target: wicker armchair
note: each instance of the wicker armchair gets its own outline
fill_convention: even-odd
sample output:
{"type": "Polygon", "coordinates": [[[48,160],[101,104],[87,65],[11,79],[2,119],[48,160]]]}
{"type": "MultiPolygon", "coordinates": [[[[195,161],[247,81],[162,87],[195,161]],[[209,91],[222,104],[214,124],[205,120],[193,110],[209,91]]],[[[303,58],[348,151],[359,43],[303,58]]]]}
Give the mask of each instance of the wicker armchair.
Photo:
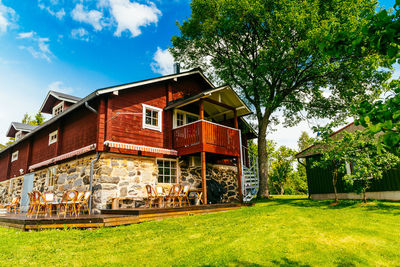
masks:
{"type": "Polygon", "coordinates": [[[8,212],[11,213],[13,209],[14,211],[15,215],[16,214],[20,212],[19,206],[20,208],[20,203],[21,197],[19,196],[16,197],[14,197],[9,205],[6,206],[8,212]]]}
{"type": "Polygon", "coordinates": [[[154,204],[154,206],[158,205],[158,207],[161,207],[163,199],[163,197],[157,195],[157,193],[153,187],[149,185],[146,185],[147,198],[145,199],[146,203],[145,206],[149,208],[151,208],[154,204]]]}
{"type": "Polygon", "coordinates": [[[89,205],[88,205],[91,194],[91,192],[90,191],[86,191],[85,193],[84,191],[82,198],[79,200],[78,198],[77,204],[77,208],[78,216],[81,212],[82,209],[83,213],[81,214],[84,214],[85,210],[85,206],[87,210],[89,215],[90,215],[89,205]]]}

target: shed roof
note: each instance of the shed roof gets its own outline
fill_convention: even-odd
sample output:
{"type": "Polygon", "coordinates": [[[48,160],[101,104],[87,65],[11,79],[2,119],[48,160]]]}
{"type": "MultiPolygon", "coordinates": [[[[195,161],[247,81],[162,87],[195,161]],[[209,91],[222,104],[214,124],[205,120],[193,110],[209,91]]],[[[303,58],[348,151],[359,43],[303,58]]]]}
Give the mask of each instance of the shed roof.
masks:
{"type": "MultiPolygon", "coordinates": [[[[332,133],[330,136],[335,139],[336,137],[336,139],[340,138],[340,132],[345,131],[350,133],[354,133],[355,132],[358,130],[360,130],[364,129],[363,126],[359,125],[355,125],[353,121],[352,123],[351,123],[332,133]]],[[[319,154],[317,151],[318,145],[313,145],[295,155],[296,158],[303,158],[319,154]]]]}

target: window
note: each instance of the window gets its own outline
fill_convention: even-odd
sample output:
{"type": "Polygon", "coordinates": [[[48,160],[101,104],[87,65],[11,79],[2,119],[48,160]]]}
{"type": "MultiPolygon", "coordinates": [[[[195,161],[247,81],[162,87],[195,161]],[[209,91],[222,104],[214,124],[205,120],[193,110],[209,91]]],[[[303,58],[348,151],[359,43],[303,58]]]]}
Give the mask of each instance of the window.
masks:
{"type": "Polygon", "coordinates": [[[16,141],[22,138],[22,131],[18,131],[15,135],[15,141],[16,141]]]}
{"type": "Polygon", "coordinates": [[[177,122],[177,126],[181,126],[184,125],[184,114],[180,112],[178,112],[176,118],[177,122]]]}
{"type": "Polygon", "coordinates": [[[160,131],[161,133],[162,125],[162,109],[143,104],[143,128],[145,128],[160,131]]]}
{"type": "Polygon", "coordinates": [[[176,160],[164,159],[157,159],[158,168],[159,172],[158,177],[158,182],[161,183],[177,183],[177,162],[176,160]]]}
{"type": "Polygon", "coordinates": [[[57,130],[49,134],[49,145],[50,145],[57,142],[57,138],[58,132],[57,130]]]}
{"type": "Polygon", "coordinates": [[[59,114],[63,112],[64,108],[64,101],[63,101],[57,105],[53,107],[53,116],[57,116],[59,114]]]}
{"type": "Polygon", "coordinates": [[[174,127],[177,127],[197,121],[198,121],[199,117],[198,115],[187,112],[186,111],[176,110],[175,112],[174,127]]]}
{"type": "Polygon", "coordinates": [[[56,178],[56,167],[52,167],[48,169],[46,183],[49,189],[52,190],[54,186],[56,178]]]}
{"type": "Polygon", "coordinates": [[[19,151],[16,151],[12,153],[11,163],[12,162],[18,160],[18,157],[19,151]]]}

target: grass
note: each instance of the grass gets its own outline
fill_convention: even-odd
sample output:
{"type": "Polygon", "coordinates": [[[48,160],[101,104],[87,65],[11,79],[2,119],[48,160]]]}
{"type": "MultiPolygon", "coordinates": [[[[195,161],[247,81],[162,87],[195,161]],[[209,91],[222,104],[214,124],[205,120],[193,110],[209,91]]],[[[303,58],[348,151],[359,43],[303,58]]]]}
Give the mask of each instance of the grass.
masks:
{"type": "Polygon", "coordinates": [[[52,230],[37,232],[22,232],[11,229],[0,228],[0,266],[51,265],[118,266],[124,265],[131,266],[361,266],[394,266],[400,263],[400,203],[392,202],[373,202],[368,205],[360,204],[360,201],[342,201],[340,205],[330,206],[331,201],[313,201],[305,198],[285,197],[277,197],[269,201],[259,201],[255,206],[226,212],[169,219],[127,226],[94,230],[52,230]]]}

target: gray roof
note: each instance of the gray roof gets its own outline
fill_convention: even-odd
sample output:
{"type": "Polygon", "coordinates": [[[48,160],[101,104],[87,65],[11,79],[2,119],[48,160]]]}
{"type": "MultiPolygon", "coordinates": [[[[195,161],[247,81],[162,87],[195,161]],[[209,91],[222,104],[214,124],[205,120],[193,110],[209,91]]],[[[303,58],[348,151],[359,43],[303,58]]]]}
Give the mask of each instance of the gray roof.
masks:
{"type": "Polygon", "coordinates": [[[28,132],[28,133],[33,131],[33,130],[37,128],[37,126],[28,124],[26,124],[18,122],[12,122],[7,132],[6,136],[9,137],[15,137],[16,132],[20,131],[24,132],[28,132]]]}
{"type": "Polygon", "coordinates": [[[28,124],[17,122],[12,122],[11,125],[13,125],[15,129],[19,131],[19,130],[24,131],[29,131],[29,132],[33,130],[38,126],[34,125],[28,124]]]}
{"type": "Polygon", "coordinates": [[[40,109],[40,112],[50,114],[52,113],[52,109],[55,105],[57,100],[62,101],[68,102],[74,104],[81,100],[81,98],[63,93],[50,90],[47,95],[40,109]]]}
{"type": "Polygon", "coordinates": [[[57,98],[63,99],[61,98],[67,99],[72,101],[70,102],[77,102],[82,99],[82,98],[74,96],[59,92],[53,91],[51,90],[50,92],[57,98]]]}

